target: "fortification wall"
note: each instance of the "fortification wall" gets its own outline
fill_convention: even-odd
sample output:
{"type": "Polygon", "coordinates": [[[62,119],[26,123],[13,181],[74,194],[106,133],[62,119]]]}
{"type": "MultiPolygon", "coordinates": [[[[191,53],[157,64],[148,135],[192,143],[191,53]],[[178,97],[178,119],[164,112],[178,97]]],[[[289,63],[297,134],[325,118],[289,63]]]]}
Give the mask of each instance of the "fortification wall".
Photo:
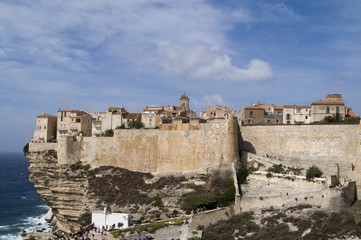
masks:
{"type": "Polygon", "coordinates": [[[240,204],[242,211],[248,211],[256,209],[273,207],[282,208],[282,207],[287,208],[296,206],[302,204],[309,204],[314,206],[318,206],[323,209],[327,209],[336,210],[348,207],[355,201],[356,191],[355,182],[350,182],[345,189],[328,188],[328,181],[307,181],[306,179],[277,177],[268,177],[265,175],[253,174],[248,177],[248,184],[242,184],[242,189],[243,195],[240,204]]]}
{"type": "Polygon", "coordinates": [[[41,143],[33,142],[29,142],[29,151],[32,152],[41,152],[51,150],[57,150],[57,143],[41,143]]]}
{"type": "Polygon", "coordinates": [[[79,160],[92,166],[112,166],[125,168],[133,171],[148,172],[176,172],[197,170],[218,167],[226,164],[230,164],[238,158],[238,151],[237,122],[234,120],[217,120],[202,124],[183,124],[163,126],[159,129],[123,129],[115,130],[114,137],[89,137],[79,138],[77,142],[67,138],[59,137],[58,155],[59,163],[71,164],[79,160]]]}
{"type": "MultiPolygon", "coordinates": [[[[312,165],[316,165],[320,167],[326,175],[332,175],[336,174],[336,169],[335,165],[339,163],[340,177],[354,179],[359,187],[361,186],[360,142],[361,144],[360,125],[286,125],[281,126],[242,126],[241,131],[240,150],[249,152],[268,157],[273,163],[281,163],[291,166],[300,167],[306,169],[312,165]]],[[[241,157],[243,161],[247,161],[247,154],[243,154],[241,157]]]]}

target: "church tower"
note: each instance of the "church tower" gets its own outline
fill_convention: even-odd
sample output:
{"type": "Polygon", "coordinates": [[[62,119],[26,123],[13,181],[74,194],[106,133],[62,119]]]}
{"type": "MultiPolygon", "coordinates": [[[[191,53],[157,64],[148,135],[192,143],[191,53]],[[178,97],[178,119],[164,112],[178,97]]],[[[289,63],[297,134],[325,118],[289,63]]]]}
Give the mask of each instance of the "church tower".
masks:
{"type": "Polygon", "coordinates": [[[180,97],[179,101],[180,99],[180,108],[182,109],[189,110],[189,99],[185,93],[180,97]]]}

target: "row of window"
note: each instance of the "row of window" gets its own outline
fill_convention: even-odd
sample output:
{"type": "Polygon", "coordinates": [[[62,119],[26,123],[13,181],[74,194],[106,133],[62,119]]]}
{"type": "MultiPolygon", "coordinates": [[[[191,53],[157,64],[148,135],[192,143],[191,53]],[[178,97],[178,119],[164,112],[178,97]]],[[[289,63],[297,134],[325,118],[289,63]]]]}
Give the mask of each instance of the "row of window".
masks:
{"type": "Polygon", "coordinates": [[[41,130],[43,127],[43,130],[46,130],[46,126],[41,127],[43,126],[39,126],[38,125],[37,130],[41,130]]]}

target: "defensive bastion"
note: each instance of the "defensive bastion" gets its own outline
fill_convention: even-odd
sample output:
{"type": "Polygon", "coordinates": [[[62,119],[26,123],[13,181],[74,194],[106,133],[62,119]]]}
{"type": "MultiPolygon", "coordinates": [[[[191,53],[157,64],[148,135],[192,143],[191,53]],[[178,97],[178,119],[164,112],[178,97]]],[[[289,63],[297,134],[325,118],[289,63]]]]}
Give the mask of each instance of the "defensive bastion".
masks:
{"type": "Polygon", "coordinates": [[[180,121],[175,121],[171,124],[162,124],[159,129],[124,129],[114,130],[114,137],[82,137],[62,136],[58,138],[58,143],[30,143],[30,152],[35,152],[53,149],[57,151],[58,164],[73,164],[80,161],[93,167],[108,166],[121,167],[132,171],[153,173],[157,172],[164,173],[205,170],[230,164],[238,159],[238,125],[235,119],[226,120],[222,119],[217,119],[204,123],[200,123],[199,120],[194,120],[189,123],[183,123],[180,121]]]}
{"type": "Polygon", "coordinates": [[[349,179],[356,181],[358,189],[361,191],[361,124],[356,124],[352,125],[294,125],[260,126],[241,126],[239,144],[239,148],[241,152],[241,160],[243,164],[254,161],[261,163],[267,168],[275,164],[280,164],[302,168],[305,170],[314,165],[319,166],[323,171],[325,176],[336,175],[339,173],[339,177],[349,179]]]}

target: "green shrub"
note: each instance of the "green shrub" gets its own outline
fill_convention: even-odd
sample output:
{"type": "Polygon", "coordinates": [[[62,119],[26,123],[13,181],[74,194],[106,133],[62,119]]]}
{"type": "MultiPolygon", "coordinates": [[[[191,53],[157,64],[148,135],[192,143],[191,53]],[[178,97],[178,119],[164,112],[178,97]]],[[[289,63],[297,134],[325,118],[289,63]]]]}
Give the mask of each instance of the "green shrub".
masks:
{"type": "Polygon", "coordinates": [[[131,120],[133,121],[129,121],[127,125],[128,125],[128,128],[135,128],[137,129],[144,128],[144,124],[139,120],[131,120]]]}
{"type": "Polygon", "coordinates": [[[312,179],[316,177],[321,177],[323,175],[323,171],[317,166],[316,165],[312,165],[308,170],[307,168],[306,175],[306,179],[308,180],[312,179]]]}
{"type": "Polygon", "coordinates": [[[207,209],[212,209],[216,208],[217,204],[217,197],[212,194],[205,194],[203,195],[191,196],[187,197],[182,205],[182,209],[186,211],[191,211],[196,209],[205,207],[207,209]]]}
{"type": "Polygon", "coordinates": [[[29,151],[29,143],[28,141],[24,147],[23,148],[23,152],[25,156],[29,151]]]}
{"type": "Polygon", "coordinates": [[[267,172],[280,173],[285,173],[285,169],[283,168],[282,164],[275,164],[267,170],[269,171],[267,172]]]}
{"type": "Polygon", "coordinates": [[[323,118],[322,122],[331,123],[339,123],[343,121],[343,115],[340,113],[335,113],[337,114],[333,114],[329,116],[324,117],[324,120],[323,118]]]}
{"type": "Polygon", "coordinates": [[[114,130],[112,129],[106,129],[104,133],[103,132],[102,136],[107,137],[113,137],[114,135],[114,130]]]}
{"type": "Polygon", "coordinates": [[[166,226],[167,225],[166,222],[152,222],[154,223],[150,223],[146,228],[146,232],[147,231],[151,233],[153,233],[157,230],[166,226]]]}
{"type": "Polygon", "coordinates": [[[345,118],[344,122],[347,124],[359,124],[360,122],[360,117],[347,117],[349,118],[345,118]]]}
{"type": "Polygon", "coordinates": [[[121,125],[116,127],[115,129],[125,129],[125,124],[123,122],[121,125]]]}
{"type": "Polygon", "coordinates": [[[153,198],[153,202],[154,200],[153,205],[153,206],[158,207],[160,207],[162,203],[161,197],[159,196],[157,196],[153,198]]]}
{"type": "Polygon", "coordinates": [[[247,183],[247,178],[249,175],[249,170],[246,168],[240,168],[239,170],[238,168],[237,175],[237,179],[239,184],[243,184],[247,183]]]}

